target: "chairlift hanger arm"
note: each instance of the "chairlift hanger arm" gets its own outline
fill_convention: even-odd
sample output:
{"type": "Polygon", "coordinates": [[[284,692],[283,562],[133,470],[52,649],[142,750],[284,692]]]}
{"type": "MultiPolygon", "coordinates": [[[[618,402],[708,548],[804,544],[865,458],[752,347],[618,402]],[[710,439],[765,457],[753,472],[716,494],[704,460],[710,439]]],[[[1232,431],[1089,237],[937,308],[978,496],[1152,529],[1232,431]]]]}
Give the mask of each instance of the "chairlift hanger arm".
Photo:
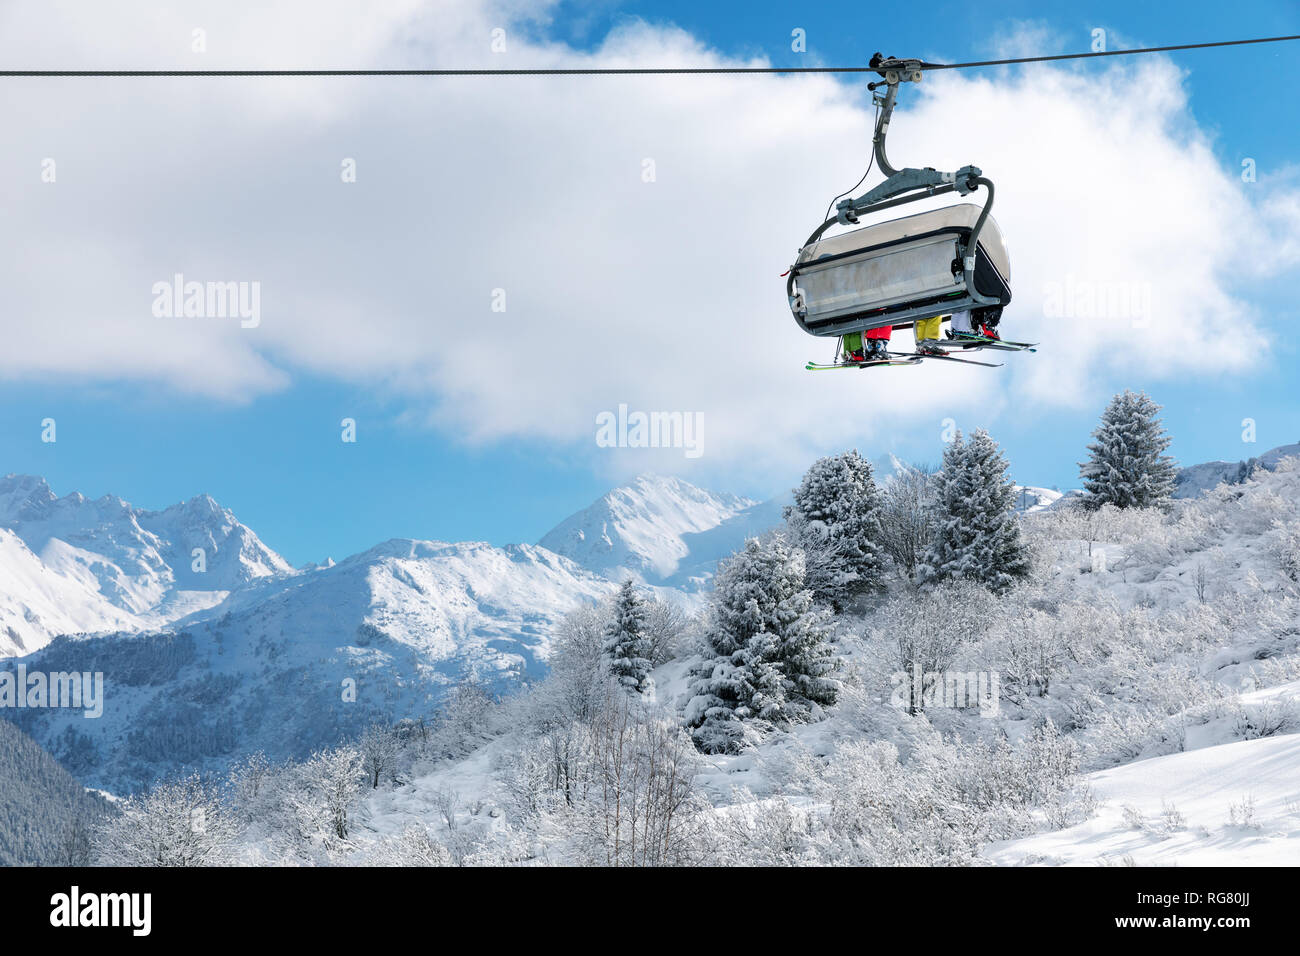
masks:
{"type": "Polygon", "coordinates": [[[882,85],[888,87],[883,97],[876,95],[876,100],[881,108],[874,131],[873,148],[875,163],[887,177],[883,182],[856,199],[845,199],[836,204],[836,221],[845,225],[857,223],[861,215],[884,208],[887,200],[892,205],[953,191],[964,196],[978,187],[982,172],[978,167],[968,165],[954,172],[943,172],[928,167],[923,169],[909,168],[898,170],[887,160],[886,139],[896,100],[899,82],[920,82],[925,68],[930,65],[916,59],[884,58],[877,52],[869,63],[884,79],[867,85],[873,91],[882,85]]]}

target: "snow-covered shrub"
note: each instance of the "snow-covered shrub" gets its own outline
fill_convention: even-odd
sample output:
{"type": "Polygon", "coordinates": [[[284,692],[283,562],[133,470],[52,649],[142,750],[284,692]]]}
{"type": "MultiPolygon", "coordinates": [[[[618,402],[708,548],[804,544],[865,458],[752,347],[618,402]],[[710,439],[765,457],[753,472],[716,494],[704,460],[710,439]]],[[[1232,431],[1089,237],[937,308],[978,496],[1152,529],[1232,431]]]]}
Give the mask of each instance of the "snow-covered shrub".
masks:
{"type": "Polygon", "coordinates": [[[1255,817],[1256,807],[1254,798],[1252,794],[1246,794],[1238,802],[1230,802],[1228,810],[1229,823],[1231,826],[1258,829],[1255,817]]]}
{"type": "Polygon", "coordinates": [[[543,688],[547,707],[557,706],[579,719],[585,719],[593,710],[610,676],[608,661],[604,653],[604,634],[605,616],[602,608],[583,606],[566,615],[557,629],[554,649],[549,660],[550,672],[543,688]]]}
{"type": "Polygon", "coordinates": [[[1144,814],[1138,808],[1131,804],[1126,803],[1121,807],[1122,818],[1126,827],[1130,829],[1139,831],[1144,830],[1146,826],[1146,822],[1144,814]]]}
{"type": "Polygon", "coordinates": [[[727,807],[712,815],[709,821],[710,866],[790,866],[817,862],[811,843],[815,823],[808,813],[793,806],[786,798],[779,796],[757,801],[746,790],[733,793],[727,807]]]}
{"type": "Polygon", "coordinates": [[[992,668],[1000,673],[1002,694],[1018,703],[1031,696],[1042,697],[1048,695],[1054,676],[1066,665],[1067,645],[1061,621],[1050,612],[1034,605],[1028,593],[1016,591],[1009,594],[989,617],[983,656],[992,661],[992,668]]]}
{"type": "Polygon", "coordinates": [[[813,834],[813,843],[822,862],[868,866],[972,864],[978,861],[978,848],[983,838],[974,808],[945,799],[938,774],[910,770],[899,762],[897,748],[885,742],[847,744],[839,749],[821,781],[821,796],[829,805],[824,826],[813,834]]]}
{"type": "Polygon", "coordinates": [[[648,597],[644,602],[645,612],[645,632],[650,644],[650,659],[653,666],[659,666],[679,656],[683,650],[694,623],[690,616],[677,605],[669,601],[648,597]]]}
{"type": "Polygon", "coordinates": [[[1088,728],[1089,732],[1085,738],[1088,750],[1086,765],[1090,768],[1097,768],[1113,764],[1129,762],[1138,758],[1161,737],[1160,731],[1165,721],[1164,716],[1150,708],[1142,708],[1119,711],[1108,710],[1096,715],[1088,728]]]}
{"type": "Polygon", "coordinates": [[[430,835],[424,826],[411,822],[397,834],[384,836],[368,850],[365,859],[366,865],[389,867],[444,867],[453,865],[451,854],[444,845],[430,835]]]}
{"type": "Polygon", "coordinates": [[[1270,544],[1283,574],[1292,582],[1300,582],[1300,520],[1276,521],[1270,537],[1270,544]]]}
{"type": "Polygon", "coordinates": [[[675,721],[636,700],[622,695],[612,698],[592,726],[590,761],[595,780],[574,813],[579,846],[589,862],[610,866],[655,866],[684,864],[700,860],[704,848],[699,844],[697,819],[702,809],[693,789],[696,754],[690,738],[675,721]]]}
{"type": "Polygon", "coordinates": [[[1162,799],[1161,826],[1164,831],[1171,834],[1186,828],[1186,819],[1183,813],[1177,809],[1175,804],[1167,802],[1162,799]]]}
{"type": "MultiPolygon", "coordinates": [[[[881,660],[889,660],[891,672],[901,673],[909,680],[917,671],[926,676],[948,671],[962,648],[972,646],[986,631],[996,600],[990,592],[976,583],[965,581],[954,581],[918,592],[902,592],[881,606],[868,622],[874,640],[880,648],[881,660]]],[[[909,709],[915,710],[917,702],[909,695],[909,709]]]]}
{"type": "Polygon", "coordinates": [[[363,766],[372,789],[378,789],[381,779],[392,776],[396,772],[399,749],[399,740],[393,728],[386,724],[375,722],[368,726],[358,742],[358,748],[361,754],[363,766]]]}
{"type": "Polygon", "coordinates": [[[1267,698],[1259,702],[1248,705],[1238,704],[1234,716],[1234,734],[1237,738],[1245,740],[1257,739],[1295,731],[1300,728],[1300,706],[1292,699],[1267,698]]]}
{"type": "Polygon", "coordinates": [[[247,755],[233,765],[227,775],[226,786],[233,812],[246,822],[265,815],[269,810],[274,799],[272,782],[276,779],[277,769],[261,750],[247,755]]]}
{"type": "Polygon", "coordinates": [[[159,784],[147,792],[127,799],[118,816],[107,819],[93,837],[95,853],[101,865],[182,867],[223,865],[232,862],[235,842],[241,828],[215,787],[196,774],[171,782],[159,784]]]}

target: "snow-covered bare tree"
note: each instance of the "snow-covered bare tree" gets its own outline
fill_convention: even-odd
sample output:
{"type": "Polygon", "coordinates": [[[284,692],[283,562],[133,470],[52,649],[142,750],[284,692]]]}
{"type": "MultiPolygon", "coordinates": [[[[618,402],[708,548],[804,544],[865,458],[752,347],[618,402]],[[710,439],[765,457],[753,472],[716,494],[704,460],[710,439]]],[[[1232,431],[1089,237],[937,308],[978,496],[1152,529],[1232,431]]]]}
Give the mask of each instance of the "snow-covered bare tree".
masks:
{"type": "Polygon", "coordinates": [[[933,500],[936,483],[933,468],[913,465],[900,469],[883,484],[881,495],[881,543],[883,552],[890,557],[901,575],[909,582],[915,581],[934,533],[935,519],[933,500]]]}
{"type": "Polygon", "coordinates": [[[820,705],[834,703],[840,685],[831,675],[837,663],[829,640],[831,628],[825,611],[815,608],[811,592],[806,585],[803,551],[791,547],[783,534],[774,533],[762,539],[749,539],[744,549],[720,565],[713,592],[705,636],[709,654],[691,671],[691,698],[685,714],[698,747],[707,752],[736,752],[753,739],[755,728],[747,725],[751,720],[780,725],[816,716],[820,705]]]}
{"type": "Polygon", "coordinates": [[[159,784],[146,793],[129,798],[118,815],[105,822],[95,837],[96,854],[102,864],[121,866],[211,866],[229,863],[240,828],[214,788],[196,774],[175,781],[159,784]]]}
{"type": "Polygon", "coordinates": [[[313,753],[310,758],[296,768],[288,799],[295,816],[300,839],[307,843],[319,842],[328,846],[348,838],[357,804],[365,783],[362,754],[351,746],[342,746],[313,753]]]}
{"type": "Polygon", "coordinates": [[[979,583],[996,592],[1003,591],[1032,570],[1029,550],[1022,537],[1018,517],[1014,510],[1014,486],[1006,477],[1007,464],[996,442],[983,430],[978,428],[967,442],[959,431],[944,453],[942,469],[935,477],[935,534],[925,556],[922,575],[929,582],[960,579],[979,583]]]}
{"type": "Polygon", "coordinates": [[[647,632],[644,603],[630,578],[622,585],[614,602],[611,615],[605,628],[603,650],[613,676],[620,685],[634,692],[644,694],[653,688],[653,680],[650,676],[652,647],[647,632]]]}
{"type": "Polygon", "coordinates": [[[670,601],[657,598],[649,598],[644,601],[646,634],[650,644],[650,658],[653,666],[659,666],[678,656],[680,646],[692,623],[691,618],[680,606],[670,601]]]}
{"type": "Polygon", "coordinates": [[[592,723],[589,752],[591,784],[573,816],[583,853],[589,862],[610,866],[654,866],[681,865],[703,857],[704,849],[696,838],[696,825],[701,809],[694,797],[693,785],[696,757],[689,737],[677,722],[641,699],[624,694],[611,695],[592,723]]]}
{"type": "Polygon", "coordinates": [[[1127,390],[1113,397],[1104,412],[1099,427],[1093,432],[1094,442],[1088,446],[1089,459],[1080,466],[1088,506],[1094,508],[1108,503],[1121,508],[1162,506],[1170,497],[1174,488],[1175,470],[1173,459],[1163,454],[1171,443],[1158,418],[1160,407],[1146,393],[1127,390]]]}
{"type": "Polygon", "coordinates": [[[59,866],[91,866],[94,860],[93,831],[86,819],[81,816],[75,816],[66,825],[60,837],[52,864],[59,866]]]}
{"type": "Polygon", "coordinates": [[[363,766],[370,781],[372,789],[377,789],[383,774],[392,772],[395,768],[399,750],[398,737],[391,726],[380,722],[375,722],[368,726],[360,739],[359,746],[363,761],[363,766]]]}
{"type": "Polygon", "coordinates": [[[610,678],[609,663],[603,652],[606,619],[601,608],[584,605],[566,615],[556,630],[555,647],[550,660],[550,673],[546,682],[545,694],[556,701],[568,717],[586,719],[595,707],[594,701],[610,678]]]}
{"type": "Polygon", "coordinates": [[[942,583],[918,593],[900,593],[882,605],[871,619],[871,634],[876,646],[869,650],[871,663],[882,670],[876,676],[881,692],[895,694],[913,714],[925,709],[927,696],[917,682],[945,672],[955,663],[964,648],[973,645],[984,633],[997,609],[997,601],[989,591],[974,582],[960,580],[942,583]],[[890,682],[892,691],[884,686],[885,679],[890,682]]]}
{"type": "Polygon", "coordinates": [[[441,704],[430,736],[429,749],[433,757],[441,759],[464,756],[488,741],[498,729],[496,721],[499,716],[496,710],[497,699],[473,679],[462,681],[441,704]]]}
{"type": "Polygon", "coordinates": [[[870,463],[854,450],[820,459],[811,466],[793,493],[794,503],[785,509],[785,518],[793,542],[805,552],[807,585],[817,600],[838,612],[848,607],[860,596],[879,588],[881,582],[880,519],[880,498],[870,463]]]}

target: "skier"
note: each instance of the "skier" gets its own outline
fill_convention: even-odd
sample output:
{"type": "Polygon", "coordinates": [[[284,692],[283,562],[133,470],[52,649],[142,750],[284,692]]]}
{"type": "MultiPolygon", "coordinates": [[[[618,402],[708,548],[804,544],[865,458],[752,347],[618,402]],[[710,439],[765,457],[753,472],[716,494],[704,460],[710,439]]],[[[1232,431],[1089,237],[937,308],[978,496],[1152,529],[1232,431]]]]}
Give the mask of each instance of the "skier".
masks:
{"type": "Polygon", "coordinates": [[[865,360],[862,336],[861,332],[854,332],[844,335],[842,341],[843,361],[848,362],[860,362],[865,360]]]}
{"type": "Polygon", "coordinates": [[[999,340],[1000,338],[996,330],[1002,311],[1002,307],[988,307],[971,311],[961,311],[951,314],[950,338],[983,336],[990,339],[999,340]]]}
{"type": "Polygon", "coordinates": [[[946,355],[939,343],[941,326],[944,315],[937,315],[926,319],[919,319],[914,322],[914,330],[917,354],[925,355],[946,355]]]}
{"type": "Polygon", "coordinates": [[[843,354],[845,362],[861,362],[884,361],[889,359],[888,344],[892,330],[889,325],[882,328],[868,330],[864,333],[858,332],[847,333],[843,338],[843,354]]]}
{"type": "Polygon", "coordinates": [[[1003,310],[1001,306],[990,306],[975,311],[975,318],[978,323],[979,334],[991,339],[1000,340],[997,329],[1003,310]]]}
{"type": "Polygon", "coordinates": [[[890,357],[888,349],[892,332],[892,326],[887,325],[869,330],[865,334],[867,340],[868,354],[872,359],[879,361],[888,361],[890,357]]]}

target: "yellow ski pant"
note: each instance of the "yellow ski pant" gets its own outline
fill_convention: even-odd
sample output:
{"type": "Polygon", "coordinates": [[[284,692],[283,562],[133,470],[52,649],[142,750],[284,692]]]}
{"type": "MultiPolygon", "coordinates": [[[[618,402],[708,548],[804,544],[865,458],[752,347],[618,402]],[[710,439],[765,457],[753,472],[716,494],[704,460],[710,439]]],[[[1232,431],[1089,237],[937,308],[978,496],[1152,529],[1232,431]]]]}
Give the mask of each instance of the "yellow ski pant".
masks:
{"type": "Polygon", "coordinates": [[[918,343],[926,339],[939,340],[942,320],[943,316],[935,316],[930,318],[916,320],[914,324],[915,339],[918,343]]]}

